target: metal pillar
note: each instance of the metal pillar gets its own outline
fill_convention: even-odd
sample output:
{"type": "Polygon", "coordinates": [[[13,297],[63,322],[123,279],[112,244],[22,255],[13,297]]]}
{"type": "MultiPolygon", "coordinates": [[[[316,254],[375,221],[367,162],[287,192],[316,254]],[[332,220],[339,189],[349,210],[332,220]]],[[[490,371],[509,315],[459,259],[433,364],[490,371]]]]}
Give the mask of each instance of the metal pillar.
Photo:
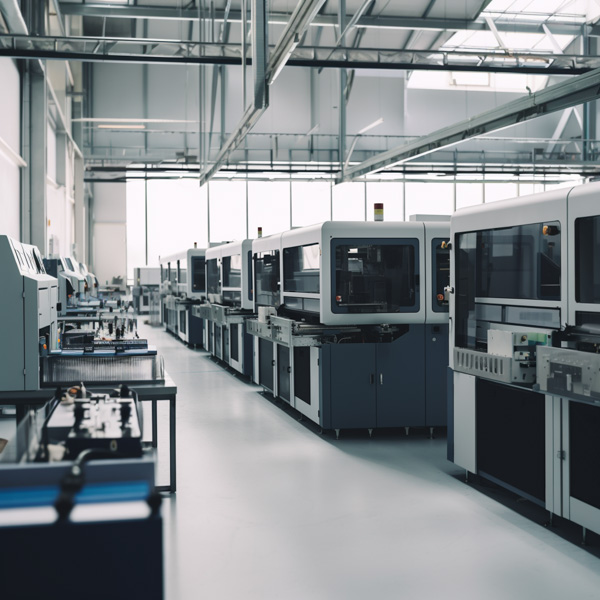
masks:
{"type": "MultiPolygon", "coordinates": [[[[343,178],[344,170],[346,132],[346,97],[347,75],[346,69],[342,68],[339,72],[339,133],[338,148],[339,166],[343,178]]],[[[346,0],[339,0],[338,19],[338,23],[340,34],[345,31],[346,23],[346,0]]],[[[345,36],[341,35],[340,40],[340,45],[345,45],[345,36]]]]}
{"type": "Polygon", "coordinates": [[[21,208],[22,206],[21,231],[22,240],[37,246],[42,254],[47,254],[47,227],[46,194],[47,158],[48,92],[45,72],[36,71],[36,63],[26,63],[22,76],[22,97],[23,101],[22,120],[22,155],[28,166],[22,170],[21,208]]]}
{"type": "Polygon", "coordinates": [[[84,180],[84,161],[82,157],[75,155],[74,160],[74,210],[75,216],[74,239],[77,250],[77,254],[76,258],[81,262],[88,264],[88,258],[86,234],[86,218],[89,218],[89,214],[86,214],[85,205],[84,180]]]}

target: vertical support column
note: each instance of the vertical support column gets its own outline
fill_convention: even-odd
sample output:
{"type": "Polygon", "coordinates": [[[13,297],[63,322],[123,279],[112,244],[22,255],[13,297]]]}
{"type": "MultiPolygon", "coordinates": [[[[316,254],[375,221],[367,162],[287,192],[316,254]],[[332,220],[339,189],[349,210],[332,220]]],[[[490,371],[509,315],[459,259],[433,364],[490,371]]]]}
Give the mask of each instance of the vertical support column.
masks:
{"type": "Polygon", "coordinates": [[[225,77],[226,71],[224,66],[219,66],[220,86],[220,146],[222,147],[226,140],[226,100],[225,102],[226,94],[226,81],[225,77]]]}
{"type": "MultiPolygon", "coordinates": [[[[598,101],[591,101],[583,104],[583,132],[582,157],[585,162],[593,158],[592,152],[595,145],[588,140],[597,140],[597,121],[598,101]]],[[[584,50],[584,54],[592,56],[596,56],[598,51],[598,42],[596,38],[589,37],[584,34],[583,38],[584,50]]]]}
{"type": "Polygon", "coordinates": [[[253,106],[257,109],[261,109],[268,106],[268,87],[266,79],[266,74],[268,58],[268,44],[267,11],[266,0],[252,0],[251,7],[252,58],[252,64],[254,87],[253,106]]]}
{"type": "MultiPolygon", "coordinates": [[[[347,73],[346,69],[341,68],[339,72],[339,134],[338,145],[339,169],[343,177],[344,174],[344,167],[346,148],[346,99],[347,73]]],[[[338,23],[340,34],[343,32],[346,26],[346,0],[339,0],[338,19],[338,23]]],[[[345,36],[340,37],[340,45],[345,46],[345,36]]]]}
{"type": "Polygon", "coordinates": [[[77,249],[77,257],[79,261],[88,264],[88,250],[86,220],[90,215],[86,215],[85,204],[84,181],[84,162],[82,157],[75,155],[74,160],[74,210],[75,216],[74,239],[77,249]]]}
{"type": "Polygon", "coordinates": [[[42,254],[47,254],[47,213],[46,208],[47,184],[46,180],[47,170],[47,127],[48,123],[47,104],[48,91],[45,72],[40,69],[40,63],[29,61],[23,71],[22,99],[23,103],[22,118],[22,155],[27,164],[26,168],[22,169],[22,186],[21,195],[22,217],[22,240],[37,246],[42,254]]]}

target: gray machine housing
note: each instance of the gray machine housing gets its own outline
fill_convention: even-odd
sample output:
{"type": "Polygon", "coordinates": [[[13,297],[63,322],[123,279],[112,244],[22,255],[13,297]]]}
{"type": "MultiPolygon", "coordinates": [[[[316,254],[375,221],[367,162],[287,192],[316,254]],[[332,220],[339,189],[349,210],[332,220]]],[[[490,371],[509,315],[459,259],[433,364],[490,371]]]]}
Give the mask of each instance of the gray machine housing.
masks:
{"type": "Polygon", "coordinates": [[[483,476],[555,514],[600,534],[600,488],[597,473],[600,451],[600,363],[596,349],[600,343],[600,271],[596,263],[600,248],[599,183],[593,183],[460,210],[452,218],[451,283],[448,290],[452,328],[450,334],[451,383],[449,397],[448,458],[466,471],[483,476]]]}
{"type": "Polygon", "coordinates": [[[37,390],[40,386],[40,357],[57,348],[57,314],[58,280],[46,273],[41,255],[35,246],[23,244],[5,235],[0,235],[0,279],[3,288],[0,294],[0,335],[4,341],[1,365],[0,390],[5,391],[20,391],[37,390]]]}
{"type": "Polygon", "coordinates": [[[252,350],[252,338],[246,330],[246,320],[253,316],[252,281],[252,240],[246,240],[227,243],[214,246],[206,251],[206,287],[208,298],[208,304],[194,309],[205,322],[205,347],[212,355],[243,375],[251,378],[253,369],[252,350]]]}
{"type": "Polygon", "coordinates": [[[439,221],[426,223],[356,223],[334,222],[299,229],[255,241],[253,245],[255,306],[258,317],[247,321],[247,329],[254,337],[254,381],[325,429],[375,428],[386,427],[433,427],[446,425],[446,372],[448,361],[448,307],[441,295],[448,282],[448,251],[441,246],[448,240],[449,223],[439,221]],[[356,311],[345,297],[339,299],[340,282],[351,290],[353,277],[371,297],[366,302],[358,298],[356,311]],[[395,265],[399,254],[404,258],[403,266],[382,273],[375,270],[382,264],[395,265]],[[410,294],[396,284],[396,276],[412,286],[410,294]],[[406,297],[405,311],[394,304],[401,293],[406,297]],[[364,273],[364,282],[354,277],[364,273]],[[344,283],[344,278],[352,280],[350,286],[344,283]]]}
{"type": "Polygon", "coordinates": [[[80,299],[83,300],[85,296],[85,279],[79,272],[74,270],[72,259],[63,257],[57,258],[47,258],[43,259],[44,266],[47,273],[58,279],[58,301],[57,308],[59,316],[65,316],[69,308],[76,308],[80,299]]]}
{"type": "Polygon", "coordinates": [[[134,284],[132,287],[132,299],[135,311],[139,314],[148,314],[150,310],[152,295],[159,291],[161,280],[161,269],[158,267],[139,267],[134,269],[134,284]]]}
{"type": "Polygon", "coordinates": [[[185,343],[194,346],[203,345],[203,322],[192,314],[192,308],[206,300],[205,275],[205,249],[195,247],[176,254],[160,258],[160,285],[162,322],[166,329],[178,337],[185,343]]]}

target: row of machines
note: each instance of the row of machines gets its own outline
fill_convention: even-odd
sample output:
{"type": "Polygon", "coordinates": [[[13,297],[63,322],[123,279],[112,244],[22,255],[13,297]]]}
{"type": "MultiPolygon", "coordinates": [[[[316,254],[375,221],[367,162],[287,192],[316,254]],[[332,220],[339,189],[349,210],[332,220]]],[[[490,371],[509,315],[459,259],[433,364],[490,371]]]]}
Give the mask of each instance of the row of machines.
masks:
{"type": "Polygon", "coordinates": [[[167,330],[191,346],[203,346],[204,332],[202,320],[195,316],[191,309],[206,298],[205,287],[205,250],[194,247],[183,252],[165,257],[160,257],[160,286],[162,322],[167,330]]]}
{"type": "MultiPolygon", "coordinates": [[[[142,414],[137,395],[129,385],[165,382],[161,358],[149,348],[133,348],[125,342],[134,337],[132,321],[125,313],[81,317],[72,313],[60,317],[62,286],[74,296],[82,291],[74,285],[83,274],[61,258],[59,278],[50,275],[37,248],[0,235],[0,331],[5,342],[0,365],[0,392],[2,405],[17,406],[14,434],[0,443],[0,534],[9,551],[2,559],[6,595],[14,598],[69,597],[75,588],[82,597],[96,598],[141,593],[150,598],[163,598],[162,561],[162,523],[159,510],[160,499],[155,490],[155,452],[142,442],[142,414]],[[71,319],[99,319],[98,327],[67,328],[71,319]],[[97,564],[103,564],[109,575],[97,580],[97,564]],[[35,577],[31,579],[31,564],[35,565],[35,577]]],[[[77,308],[67,294],[66,306],[77,308]]]]}
{"type": "Polygon", "coordinates": [[[443,292],[449,281],[449,222],[423,220],[404,223],[328,222],[267,237],[222,245],[206,250],[206,286],[208,302],[194,309],[207,323],[206,348],[213,354],[324,429],[337,431],[354,428],[409,427],[437,427],[446,425],[446,371],[448,363],[448,306],[443,292]]]}
{"type": "Polygon", "coordinates": [[[215,357],[246,377],[251,378],[253,371],[253,341],[247,330],[246,321],[254,315],[252,268],[252,240],[247,239],[242,241],[223,244],[207,249],[206,254],[206,280],[207,302],[195,308],[195,313],[206,323],[205,348],[215,357]]]}
{"type": "Polygon", "coordinates": [[[100,301],[98,297],[98,281],[94,274],[89,272],[85,264],[81,263],[70,257],[43,258],[44,267],[47,273],[59,281],[57,312],[61,316],[75,313],[92,312],[100,306],[100,301]]]}
{"type": "Polygon", "coordinates": [[[0,239],[0,277],[3,283],[3,291],[0,295],[0,328],[3,338],[11,342],[4,347],[0,364],[0,392],[37,391],[41,388],[83,380],[98,383],[110,383],[120,379],[137,382],[161,380],[163,369],[162,358],[137,335],[137,322],[132,312],[125,306],[96,307],[94,316],[73,314],[59,315],[62,307],[60,299],[72,274],[57,278],[49,274],[37,248],[2,235],[0,239]]]}
{"type": "Polygon", "coordinates": [[[160,291],[161,279],[161,270],[157,267],[139,267],[134,269],[133,273],[134,277],[134,282],[132,288],[132,301],[134,310],[138,314],[149,314],[153,298],[160,291]]]}
{"type": "Polygon", "coordinates": [[[449,397],[448,456],[456,465],[496,483],[547,509],[552,513],[600,534],[600,479],[596,470],[600,460],[600,245],[599,184],[594,183],[457,211],[451,221],[451,281],[448,291],[450,306],[450,348],[451,386],[449,397]]]}

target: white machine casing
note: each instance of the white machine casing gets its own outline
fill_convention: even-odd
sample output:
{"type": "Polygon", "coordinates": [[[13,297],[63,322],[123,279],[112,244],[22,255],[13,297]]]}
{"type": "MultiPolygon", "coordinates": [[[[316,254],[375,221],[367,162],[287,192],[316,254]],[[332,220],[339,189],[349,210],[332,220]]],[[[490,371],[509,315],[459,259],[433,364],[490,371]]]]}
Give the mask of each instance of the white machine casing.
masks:
{"type": "MultiPolygon", "coordinates": [[[[598,445],[596,427],[600,414],[600,358],[594,350],[600,339],[597,326],[600,303],[598,291],[597,258],[600,241],[600,183],[591,183],[460,210],[451,218],[452,235],[450,301],[450,359],[453,370],[452,420],[453,432],[448,454],[455,464],[473,473],[483,474],[525,496],[529,491],[515,482],[520,474],[520,483],[541,480],[543,487],[534,498],[547,510],[600,534],[600,505],[592,492],[597,476],[598,445]],[[514,297],[473,297],[473,308],[460,308],[469,283],[460,279],[459,236],[466,233],[501,229],[524,225],[540,225],[551,224],[560,253],[554,264],[561,269],[554,299],[514,297]],[[487,373],[471,373],[458,358],[463,346],[472,346],[473,326],[464,336],[464,322],[474,321],[480,332],[476,342],[480,345],[485,327],[489,325],[487,351],[474,350],[479,365],[511,355],[509,360],[518,359],[517,346],[531,336],[549,335],[552,339],[536,347],[532,377],[517,387],[513,381],[495,379],[487,373]],[[502,448],[488,449],[485,445],[493,419],[490,415],[500,415],[504,420],[499,430],[517,454],[518,460],[506,456],[502,448]],[[507,318],[501,322],[493,318],[493,305],[501,305],[507,318]],[[585,218],[594,218],[587,237],[577,223],[585,218]],[[490,471],[489,455],[502,456],[501,467],[496,462],[490,471]],[[530,456],[542,456],[543,461],[534,468],[530,456]],[[530,408],[535,401],[541,407],[535,412],[530,408]],[[513,430],[506,430],[507,413],[513,430]],[[543,431],[533,440],[531,431],[543,431]],[[527,402],[514,401],[527,395],[527,402]],[[492,400],[492,388],[498,399],[492,400]]],[[[524,264],[531,256],[518,254],[519,271],[517,277],[536,277],[524,264]]],[[[538,241],[531,242],[534,252],[542,253],[538,241]]],[[[506,251],[515,253],[516,240],[506,251]]]]}
{"type": "Polygon", "coordinates": [[[39,360],[41,350],[48,351],[57,350],[57,318],[58,280],[45,272],[42,258],[36,246],[21,243],[5,235],[0,235],[0,278],[3,290],[0,294],[0,334],[5,343],[0,374],[0,387],[1,391],[35,390],[39,388],[39,360]]]}
{"type": "Polygon", "coordinates": [[[215,246],[206,250],[207,274],[206,286],[208,299],[210,303],[232,305],[242,309],[253,309],[251,280],[252,272],[252,248],[253,240],[246,239],[241,241],[236,241],[215,246]],[[208,261],[215,261],[218,269],[218,285],[216,291],[211,292],[209,287],[208,274],[208,261]],[[225,285],[228,281],[227,263],[233,263],[240,272],[240,280],[239,285],[225,285]]]}
{"type": "Polygon", "coordinates": [[[276,295],[276,300],[272,300],[265,301],[260,299],[257,287],[257,270],[256,261],[258,256],[265,254],[277,256],[279,263],[279,275],[277,283],[281,291],[281,281],[280,281],[282,269],[281,263],[282,247],[282,232],[268,236],[255,239],[252,242],[251,250],[252,254],[252,267],[253,271],[252,275],[253,295],[253,312],[261,315],[273,312],[280,306],[282,297],[280,293],[276,295]]]}
{"type": "MultiPolygon", "coordinates": [[[[281,235],[281,256],[287,248],[318,244],[320,249],[319,293],[293,292],[284,290],[285,284],[281,284],[281,303],[285,305],[290,299],[299,298],[313,300],[315,310],[318,302],[319,320],[324,325],[367,325],[447,322],[448,317],[447,312],[434,312],[432,305],[430,246],[435,237],[448,238],[450,224],[437,222],[340,222],[334,221],[289,231],[281,235]],[[417,290],[418,298],[416,305],[405,312],[369,313],[357,313],[339,314],[332,310],[334,292],[332,288],[335,256],[332,252],[332,243],[336,240],[348,240],[352,243],[374,243],[378,240],[406,240],[413,244],[417,250],[415,259],[418,276],[417,290]]],[[[285,267],[282,259],[282,281],[285,282],[285,267]]]]}
{"type": "Polygon", "coordinates": [[[196,299],[201,300],[206,299],[204,268],[204,263],[206,250],[199,248],[192,248],[185,251],[164,257],[161,256],[159,261],[161,270],[160,294],[167,295],[184,296],[190,299],[196,299]],[[201,261],[199,268],[201,272],[201,277],[194,282],[194,275],[195,261],[201,261]]]}

